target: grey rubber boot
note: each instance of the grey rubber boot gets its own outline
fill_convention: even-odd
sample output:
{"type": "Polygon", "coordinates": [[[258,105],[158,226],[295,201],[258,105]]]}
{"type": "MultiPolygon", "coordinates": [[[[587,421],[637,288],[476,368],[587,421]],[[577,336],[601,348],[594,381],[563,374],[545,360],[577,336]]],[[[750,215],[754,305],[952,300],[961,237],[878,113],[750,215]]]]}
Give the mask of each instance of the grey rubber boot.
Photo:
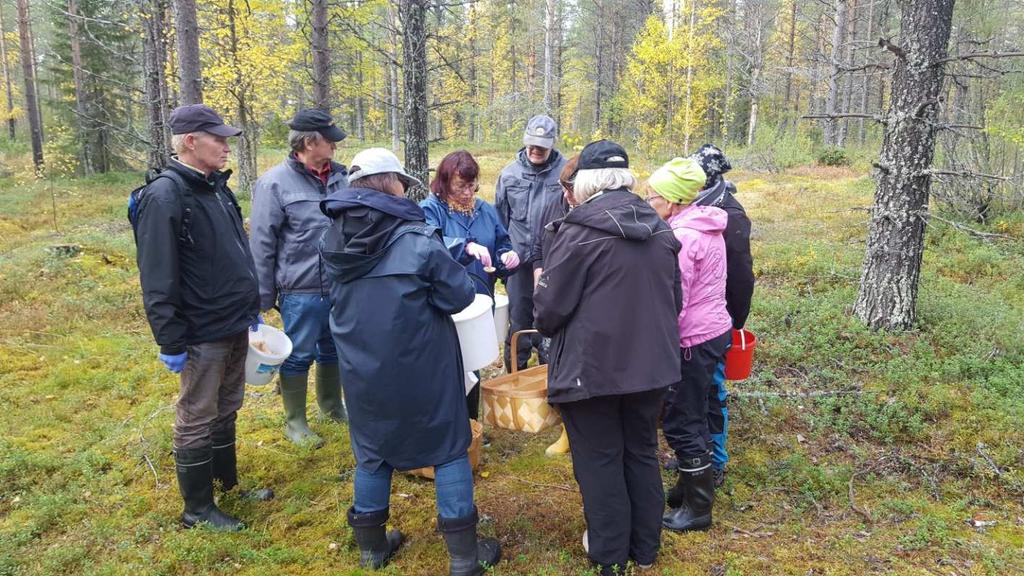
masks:
{"type": "Polygon", "coordinates": [[[317,364],[316,379],[316,395],[321,414],[334,421],[342,423],[347,421],[347,414],[343,396],[339,368],[337,364],[317,364]]]}
{"type": "Polygon", "coordinates": [[[297,374],[280,376],[280,389],[285,415],[285,436],[294,443],[303,446],[311,445],[319,449],[323,444],[323,440],[309,428],[306,416],[306,401],[308,372],[297,374]]]}

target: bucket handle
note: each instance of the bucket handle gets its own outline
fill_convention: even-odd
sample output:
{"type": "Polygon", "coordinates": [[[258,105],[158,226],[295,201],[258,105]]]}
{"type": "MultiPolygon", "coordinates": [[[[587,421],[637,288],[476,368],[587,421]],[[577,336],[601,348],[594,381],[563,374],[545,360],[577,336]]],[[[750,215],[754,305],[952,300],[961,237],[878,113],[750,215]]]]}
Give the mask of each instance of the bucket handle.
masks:
{"type": "Polygon", "coordinates": [[[518,367],[517,357],[519,337],[526,334],[535,334],[540,333],[535,329],[527,329],[513,333],[511,340],[511,349],[510,360],[511,364],[510,369],[510,374],[515,374],[518,370],[517,365],[518,367]]]}
{"type": "Polygon", "coordinates": [[[746,345],[745,338],[746,330],[741,328],[739,331],[741,338],[741,350],[744,351],[746,350],[746,345]]]}

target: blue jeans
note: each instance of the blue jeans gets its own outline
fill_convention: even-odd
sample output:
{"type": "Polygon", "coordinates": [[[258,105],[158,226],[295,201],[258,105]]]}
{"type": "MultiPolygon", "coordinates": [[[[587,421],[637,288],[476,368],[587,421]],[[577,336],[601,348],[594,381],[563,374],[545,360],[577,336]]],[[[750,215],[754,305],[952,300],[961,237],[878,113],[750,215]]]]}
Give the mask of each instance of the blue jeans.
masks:
{"type": "Polygon", "coordinates": [[[330,328],[330,319],[331,303],[327,297],[316,294],[289,294],[281,294],[279,305],[285,331],[293,345],[292,353],[282,365],[280,373],[284,375],[293,375],[308,372],[314,359],[319,364],[338,364],[338,356],[330,328]]]}
{"type": "Polygon", "coordinates": [[[721,469],[725,467],[729,459],[726,444],[728,431],[729,415],[727,404],[728,391],[726,387],[725,370],[725,361],[720,361],[716,366],[708,398],[708,424],[712,442],[712,463],[715,468],[721,469]]]}
{"type": "MultiPolygon", "coordinates": [[[[467,454],[452,461],[434,468],[435,478],[436,505],[439,516],[446,519],[464,518],[472,514],[474,510],[472,471],[467,454]]],[[[393,468],[385,463],[374,472],[369,472],[357,466],[354,483],[354,508],[356,513],[367,513],[381,511],[389,508],[390,496],[393,468]]]]}

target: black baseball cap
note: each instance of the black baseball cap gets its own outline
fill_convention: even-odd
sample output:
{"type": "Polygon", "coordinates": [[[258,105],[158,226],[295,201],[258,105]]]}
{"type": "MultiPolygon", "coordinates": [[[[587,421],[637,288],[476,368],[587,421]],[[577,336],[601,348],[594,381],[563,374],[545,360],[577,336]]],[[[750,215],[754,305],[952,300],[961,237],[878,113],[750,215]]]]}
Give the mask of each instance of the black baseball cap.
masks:
{"type": "Polygon", "coordinates": [[[240,135],[242,130],[225,124],[222,118],[208,106],[201,104],[194,104],[177,107],[171,112],[169,123],[172,133],[176,135],[202,131],[222,137],[231,137],[240,135]]]}
{"type": "Polygon", "coordinates": [[[293,130],[309,132],[314,131],[318,132],[326,139],[333,142],[338,142],[346,138],[345,132],[335,125],[334,121],[328,113],[318,109],[305,109],[300,111],[286,124],[293,130]]]}
{"type": "Polygon", "coordinates": [[[581,152],[577,169],[582,170],[610,168],[629,168],[628,154],[618,143],[603,139],[587,144],[581,152]]]}

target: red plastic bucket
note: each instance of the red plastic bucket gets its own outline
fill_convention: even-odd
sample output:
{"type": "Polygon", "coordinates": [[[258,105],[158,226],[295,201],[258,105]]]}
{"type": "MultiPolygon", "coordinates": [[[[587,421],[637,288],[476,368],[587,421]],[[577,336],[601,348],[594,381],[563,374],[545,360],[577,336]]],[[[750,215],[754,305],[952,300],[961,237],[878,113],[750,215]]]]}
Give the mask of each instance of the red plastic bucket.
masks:
{"type": "Polygon", "coordinates": [[[732,345],[727,352],[725,358],[725,376],[728,381],[739,381],[747,379],[751,374],[753,362],[753,356],[757,341],[755,334],[746,329],[732,330],[732,345]]]}

